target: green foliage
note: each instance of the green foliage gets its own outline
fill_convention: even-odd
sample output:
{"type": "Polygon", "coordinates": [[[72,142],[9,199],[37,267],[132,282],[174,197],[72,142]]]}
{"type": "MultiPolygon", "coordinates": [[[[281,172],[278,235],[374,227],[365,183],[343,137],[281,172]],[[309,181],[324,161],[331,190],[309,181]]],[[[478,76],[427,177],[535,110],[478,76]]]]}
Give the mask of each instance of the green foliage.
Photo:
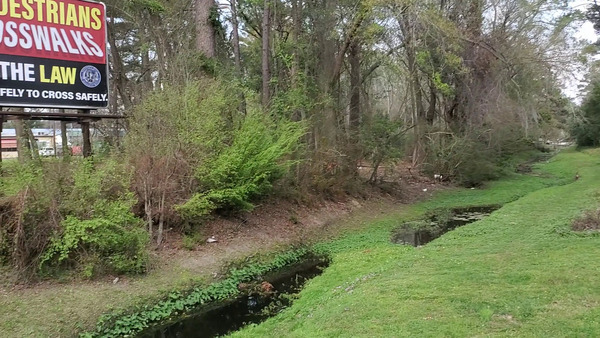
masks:
{"type": "Polygon", "coordinates": [[[380,159],[399,158],[403,153],[402,148],[402,144],[404,140],[404,133],[402,121],[396,120],[390,120],[389,115],[377,114],[367,123],[363,125],[361,136],[361,141],[365,151],[371,159],[375,160],[380,159]]]}
{"type": "Polygon", "coordinates": [[[192,311],[197,311],[198,307],[214,302],[228,300],[241,294],[238,288],[239,283],[247,282],[271,272],[277,271],[290,265],[314,257],[313,253],[306,249],[296,249],[278,255],[269,262],[259,262],[251,263],[241,268],[235,268],[230,271],[228,277],[203,289],[196,288],[184,293],[177,291],[171,292],[166,299],[152,306],[145,306],[129,314],[118,313],[103,316],[98,322],[96,331],[84,333],[81,337],[102,337],[131,336],[137,334],[147,328],[165,321],[192,311]]]}
{"type": "MultiPolygon", "coordinates": [[[[109,208],[103,207],[110,201],[126,201],[126,207],[131,207],[134,202],[133,197],[129,192],[129,183],[131,179],[131,173],[128,167],[123,165],[118,158],[106,158],[99,162],[89,159],[84,160],[74,164],[71,168],[72,177],[69,178],[70,184],[69,188],[64,190],[65,195],[61,203],[61,210],[64,214],[76,216],[80,218],[84,218],[96,215],[103,215],[109,212],[109,208]]],[[[121,218],[122,216],[113,211],[110,217],[121,218]]],[[[122,213],[126,213],[127,209],[121,209],[122,213]]]]}
{"type": "Polygon", "coordinates": [[[42,174],[42,167],[39,166],[33,163],[29,163],[25,165],[22,165],[16,161],[2,163],[3,175],[0,175],[0,197],[11,196],[15,196],[26,187],[40,182],[42,174]]]}
{"type": "Polygon", "coordinates": [[[298,74],[296,81],[300,82],[302,85],[295,88],[291,88],[285,91],[278,92],[276,96],[272,98],[272,101],[269,109],[272,115],[283,118],[293,118],[299,120],[303,112],[305,114],[313,109],[316,105],[315,100],[309,94],[315,89],[305,84],[306,80],[304,74],[298,74]]]}
{"type": "Polygon", "coordinates": [[[199,231],[197,231],[192,234],[185,234],[182,240],[182,246],[187,250],[193,250],[201,243],[203,238],[203,233],[199,231]]]}
{"type": "MultiPolygon", "coordinates": [[[[135,109],[125,144],[127,157],[134,170],[132,188],[141,205],[146,207],[145,213],[154,219],[162,219],[173,227],[183,224],[179,214],[174,207],[189,200],[197,190],[194,177],[196,171],[209,165],[227,147],[233,136],[231,129],[239,118],[237,111],[239,98],[236,94],[236,88],[215,80],[206,79],[202,82],[190,82],[183,86],[173,86],[154,93],[135,109]]],[[[209,205],[200,209],[211,209],[209,205]]],[[[193,198],[192,204],[198,205],[193,198]]]]}
{"type": "Polygon", "coordinates": [[[4,166],[4,173],[0,178],[0,238],[1,246],[5,248],[2,260],[9,262],[16,271],[30,275],[33,270],[29,268],[35,265],[39,256],[47,244],[50,236],[57,225],[50,216],[56,212],[56,201],[61,199],[61,186],[65,183],[60,181],[48,182],[50,178],[55,178],[61,167],[48,166],[43,168],[39,163],[32,162],[22,165],[17,162],[13,162],[9,165],[4,166]]]}
{"type": "Polygon", "coordinates": [[[276,124],[266,117],[257,112],[249,114],[242,122],[239,129],[234,133],[232,143],[213,159],[198,168],[197,177],[203,189],[178,209],[185,217],[191,219],[204,216],[217,209],[246,210],[252,208],[251,200],[269,192],[274,181],[281,177],[292,162],[283,158],[293,152],[297,146],[298,141],[305,131],[304,124],[286,121],[282,121],[276,124]]]}
{"type": "Polygon", "coordinates": [[[364,229],[320,246],[332,253],[332,263],[320,277],[311,281],[291,308],[259,325],[246,327],[231,335],[235,337],[326,336],[444,336],[503,335],[526,336],[569,335],[596,336],[600,333],[597,308],[588,304],[600,300],[600,282],[597,277],[595,259],[600,254],[599,237],[563,236],[553,230],[561,229],[571,232],[569,226],[572,219],[591,206],[589,196],[598,195],[600,176],[597,151],[592,154],[566,152],[539,167],[545,177],[516,175],[490,184],[489,189],[462,189],[442,192],[428,201],[368,224],[364,229]],[[417,248],[397,246],[389,243],[389,231],[403,221],[419,218],[414,212],[447,207],[494,204],[505,205],[485,219],[450,232],[423,247],[417,248]],[[585,180],[574,181],[570,174],[576,165],[585,180]]]}
{"type": "Polygon", "coordinates": [[[105,157],[100,164],[92,160],[73,160],[68,163],[52,160],[22,165],[16,163],[6,170],[0,181],[1,194],[6,196],[0,204],[0,217],[3,221],[0,242],[2,247],[8,246],[9,259],[17,269],[40,267],[45,273],[53,273],[65,269],[79,269],[86,278],[102,272],[120,273],[138,273],[144,271],[147,259],[146,248],[147,238],[138,218],[132,214],[131,209],[136,202],[129,190],[131,171],[119,158],[105,157]]]}
{"type": "Polygon", "coordinates": [[[230,114],[237,109],[238,98],[235,94],[238,88],[231,88],[219,81],[207,79],[201,82],[190,82],[183,86],[170,86],[149,96],[134,110],[126,140],[126,151],[130,157],[140,153],[149,153],[155,156],[163,156],[171,154],[179,154],[189,160],[193,160],[195,165],[219,152],[230,137],[227,126],[237,119],[230,114]]]}
{"type": "Polygon", "coordinates": [[[462,185],[468,187],[477,186],[487,181],[495,180],[501,177],[504,171],[503,167],[497,162],[498,158],[494,156],[494,152],[484,149],[478,148],[479,145],[476,144],[464,150],[464,152],[461,157],[462,162],[457,163],[455,174],[456,181],[462,185]]]}
{"type": "Polygon", "coordinates": [[[125,0],[123,6],[131,10],[138,9],[143,9],[148,11],[153,14],[157,14],[161,13],[165,11],[165,7],[160,1],[156,0],[125,0]]]}
{"type": "Polygon", "coordinates": [[[84,276],[91,278],[93,274],[88,271],[102,271],[119,274],[128,273],[145,273],[147,260],[146,246],[148,241],[148,235],[141,226],[141,221],[130,212],[131,206],[131,201],[124,200],[111,202],[99,201],[95,204],[92,218],[85,220],[79,219],[73,216],[69,216],[61,223],[62,233],[53,238],[40,263],[40,267],[44,269],[52,265],[59,265],[67,261],[78,263],[84,262],[84,276]],[[97,258],[92,260],[89,256],[97,258]]]}
{"type": "Polygon", "coordinates": [[[458,136],[447,133],[433,133],[428,137],[427,149],[429,150],[427,160],[424,166],[424,172],[431,176],[439,174],[464,186],[472,187],[480,185],[485,182],[494,180],[514,171],[514,164],[509,159],[523,153],[527,153],[533,149],[533,145],[517,138],[508,131],[498,131],[491,140],[483,135],[472,135],[458,136]]]}
{"type": "Polygon", "coordinates": [[[435,86],[436,89],[446,96],[452,96],[454,93],[454,88],[448,84],[443,82],[442,79],[441,74],[437,72],[433,74],[432,81],[435,86]]]}
{"type": "Polygon", "coordinates": [[[404,133],[407,131],[402,129],[402,121],[398,120],[394,121],[390,119],[388,115],[378,114],[371,118],[369,122],[363,124],[361,131],[361,141],[366,158],[370,160],[373,164],[375,174],[380,164],[389,160],[398,159],[403,155],[403,151],[404,133]]]}
{"type": "Polygon", "coordinates": [[[583,120],[575,122],[572,127],[571,133],[576,139],[577,144],[580,146],[596,146],[600,145],[600,83],[594,83],[591,91],[586,98],[581,108],[583,115],[583,120]]]}

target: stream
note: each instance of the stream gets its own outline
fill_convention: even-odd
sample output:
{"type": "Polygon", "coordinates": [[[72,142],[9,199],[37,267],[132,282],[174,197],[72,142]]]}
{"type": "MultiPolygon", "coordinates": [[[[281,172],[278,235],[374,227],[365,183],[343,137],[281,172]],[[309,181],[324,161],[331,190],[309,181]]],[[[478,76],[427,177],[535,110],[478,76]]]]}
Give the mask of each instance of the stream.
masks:
{"type": "Polygon", "coordinates": [[[253,283],[246,283],[239,288],[244,289],[245,295],[230,301],[205,307],[201,310],[174,323],[171,323],[142,334],[138,337],[150,338],[193,337],[199,338],[223,336],[236,331],[249,324],[258,324],[270,317],[274,316],[291,305],[295,294],[299,292],[307,281],[321,274],[327,265],[326,261],[321,260],[317,261],[311,260],[290,267],[277,275],[265,277],[264,281],[253,283]]]}
{"type": "Polygon", "coordinates": [[[500,208],[498,206],[485,206],[481,207],[457,208],[451,210],[448,219],[440,220],[438,216],[433,216],[423,221],[418,222],[407,222],[402,226],[392,232],[392,242],[398,244],[411,245],[416,247],[424,245],[430,242],[448,232],[458,227],[466,225],[482,219],[488,216],[494,211],[500,208]],[[414,226],[415,223],[419,226],[414,226]]]}

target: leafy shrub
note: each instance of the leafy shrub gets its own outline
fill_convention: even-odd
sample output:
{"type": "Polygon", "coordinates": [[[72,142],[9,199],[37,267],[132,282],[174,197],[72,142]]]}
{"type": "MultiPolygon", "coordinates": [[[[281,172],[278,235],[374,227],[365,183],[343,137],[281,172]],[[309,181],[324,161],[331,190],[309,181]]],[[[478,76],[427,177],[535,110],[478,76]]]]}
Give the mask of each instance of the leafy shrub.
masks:
{"type": "Polygon", "coordinates": [[[292,162],[283,158],[295,149],[300,138],[306,130],[301,123],[286,121],[276,123],[258,112],[250,113],[241,123],[241,127],[233,134],[232,143],[213,159],[198,168],[197,177],[201,187],[200,192],[194,195],[189,201],[177,209],[186,217],[191,218],[204,216],[216,210],[247,210],[253,207],[251,200],[269,192],[274,181],[282,177],[286,170],[292,162]]]}
{"type": "Polygon", "coordinates": [[[51,243],[41,259],[40,266],[44,268],[52,265],[56,266],[66,263],[78,264],[84,262],[85,270],[101,271],[120,274],[125,273],[141,273],[145,271],[147,258],[146,247],[148,240],[147,234],[140,225],[141,221],[130,212],[132,199],[112,202],[100,201],[95,204],[93,219],[81,220],[74,216],[69,216],[61,223],[62,233],[52,239],[51,243]]]}
{"type": "Polygon", "coordinates": [[[99,165],[91,160],[84,160],[73,170],[71,191],[66,192],[60,208],[66,216],[60,223],[60,227],[52,239],[40,262],[40,267],[45,270],[51,267],[75,267],[84,266],[84,275],[88,275],[90,270],[111,273],[139,273],[144,272],[147,259],[146,246],[148,241],[147,234],[141,225],[141,220],[134,215],[131,210],[136,201],[132,193],[128,192],[131,174],[129,168],[121,164],[115,159],[105,159],[99,165]]]}
{"type": "Polygon", "coordinates": [[[575,138],[577,145],[583,147],[595,147],[600,145],[600,119],[598,119],[587,117],[587,119],[578,121],[574,123],[571,128],[571,133],[575,138]]]}
{"type": "Polygon", "coordinates": [[[53,216],[59,213],[55,208],[56,202],[55,197],[61,194],[57,186],[46,181],[44,168],[32,163],[22,165],[14,161],[10,166],[5,166],[3,174],[0,178],[0,204],[0,245],[3,249],[2,260],[10,264],[19,272],[25,275],[30,275],[35,269],[35,263],[47,244],[50,236],[58,226],[56,220],[53,216]]]}
{"type": "Polygon", "coordinates": [[[203,236],[202,232],[198,231],[191,234],[187,234],[183,236],[182,242],[182,246],[187,250],[194,250],[198,244],[202,243],[203,236]]]}
{"type": "Polygon", "coordinates": [[[373,163],[373,171],[369,180],[373,183],[377,178],[377,173],[379,166],[389,160],[398,159],[403,156],[402,146],[404,141],[404,133],[407,131],[402,129],[402,121],[399,120],[395,121],[390,120],[389,116],[378,114],[373,117],[369,123],[365,123],[361,132],[361,140],[366,157],[373,163]]]}
{"type": "Polygon", "coordinates": [[[230,128],[239,117],[234,114],[238,106],[237,90],[224,83],[209,78],[201,82],[189,82],[183,86],[168,87],[151,95],[141,104],[134,109],[125,145],[127,157],[134,170],[132,187],[139,202],[137,209],[142,210],[149,230],[157,234],[157,242],[160,238],[160,224],[182,228],[184,223],[174,207],[187,201],[197,190],[196,170],[210,161],[226,147],[231,139],[230,128]],[[155,232],[156,222],[158,220],[158,232],[155,232]]]}
{"type": "MultiPolygon", "coordinates": [[[[138,210],[143,209],[148,228],[152,229],[157,220],[159,232],[162,224],[182,227],[187,222],[195,222],[216,210],[244,210],[252,208],[252,200],[269,192],[274,182],[283,176],[291,163],[288,156],[296,149],[299,140],[305,131],[304,124],[289,121],[283,112],[273,113],[282,119],[277,121],[268,114],[251,107],[252,100],[248,101],[248,115],[239,114],[239,91],[235,84],[226,83],[217,79],[206,79],[201,82],[189,82],[183,86],[168,87],[148,97],[140,106],[135,109],[126,143],[127,154],[134,169],[133,188],[139,201],[138,210]]],[[[283,103],[278,109],[286,110],[287,105],[283,103]]],[[[305,103],[297,102],[293,109],[305,103]]]]}
{"type": "Polygon", "coordinates": [[[347,155],[335,149],[328,149],[324,148],[316,151],[306,153],[309,157],[305,160],[294,165],[295,173],[295,177],[288,176],[287,182],[281,182],[283,186],[277,193],[285,193],[289,198],[293,198],[304,203],[313,203],[317,197],[332,199],[343,198],[355,183],[354,176],[350,176],[344,170],[344,166],[348,165],[347,155]]]}
{"type": "Polygon", "coordinates": [[[497,147],[493,147],[474,136],[458,136],[445,133],[428,138],[428,151],[427,161],[424,166],[424,172],[429,175],[440,174],[447,179],[451,179],[464,186],[470,187],[479,185],[486,181],[497,179],[507,172],[504,161],[508,156],[526,149],[516,144],[509,144],[510,141],[497,147]],[[510,150],[506,150],[502,146],[514,148],[510,150]]]}
{"type": "Polygon", "coordinates": [[[7,167],[0,181],[0,214],[0,248],[9,262],[19,271],[31,274],[41,267],[47,272],[54,272],[58,268],[78,268],[88,277],[98,272],[110,272],[119,273],[143,271],[146,259],[145,246],[147,241],[139,220],[130,212],[135,200],[128,191],[131,173],[129,167],[119,158],[106,158],[100,163],[89,160],[73,160],[68,163],[50,159],[46,161],[22,165],[15,163],[7,167]]]}

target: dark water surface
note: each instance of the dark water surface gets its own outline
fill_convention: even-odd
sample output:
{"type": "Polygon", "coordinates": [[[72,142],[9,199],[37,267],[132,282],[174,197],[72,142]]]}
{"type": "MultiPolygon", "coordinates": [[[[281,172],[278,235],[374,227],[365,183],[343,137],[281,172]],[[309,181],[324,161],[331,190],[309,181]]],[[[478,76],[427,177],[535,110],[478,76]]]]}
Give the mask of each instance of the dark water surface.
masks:
{"type": "MultiPolygon", "coordinates": [[[[140,337],[157,338],[183,337],[198,338],[223,336],[236,331],[249,324],[259,323],[276,314],[291,304],[290,296],[300,291],[307,280],[311,279],[321,274],[323,270],[328,264],[324,261],[315,260],[296,265],[275,276],[265,278],[273,287],[273,291],[267,294],[249,291],[247,295],[231,301],[204,308],[199,312],[181,320],[140,335],[140,337]]],[[[261,282],[248,284],[248,288],[260,288],[261,282]]]]}
{"type": "Polygon", "coordinates": [[[392,242],[399,244],[411,245],[416,247],[424,245],[430,242],[444,234],[456,228],[482,219],[488,216],[494,211],[500,208],[497,206],[485,206],[483,207],[474,207],[453,209],[448,220],[441,222],[434,217],[425,221],[429,223],[427,227],[423,229],[415,229],[405,225],[393,231],[392,238],[392,242]]]}

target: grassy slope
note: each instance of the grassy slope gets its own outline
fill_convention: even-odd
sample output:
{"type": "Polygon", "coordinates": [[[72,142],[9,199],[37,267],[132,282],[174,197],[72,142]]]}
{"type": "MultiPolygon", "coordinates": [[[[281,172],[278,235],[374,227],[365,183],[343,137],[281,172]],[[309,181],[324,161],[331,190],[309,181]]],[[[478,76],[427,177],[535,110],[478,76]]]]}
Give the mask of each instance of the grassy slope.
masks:
{"type": "MultiPolygon", "coordinates": [[[[163,267],[146,276],[127,280],[126,284],[98,283],[79,283],[37,288],[23,291],[11,291],[0,289],[0,337],[41,336],[72,336],[75,332],[93,327],[99,315],[113,309],[128,308],[135,304],[143,304],[173,289],[183,288],[190,283],[206,284],[208,272],[199,275],[176,267],[163,267]]],[[[327,250],[335,253],[336,262],[326,274],[330,278],[340,271],[336,281],[318,279],[319,283],[328,283],[336,286],[343,285],[345,289],[357,277],[364,276],[363,272],[371,268],[382,271],[391,268],[381,262],[398,262],[402,259],[403,264],[419,264],[406,259],[417,252],[412,249],[388,245],[389,230],[397,225],[401,219],[415,218],[428,209],[443,206],[456,206],[468,204],[491,204],[511,201],[531,192],[572,179],[575,170],[590,165],[590,157],[580,154],[568,154],[560,160],[545,167],[556,175],[552,177],[532,177],[516,176],[510,179],[494,183],[486,190],[462,190],[445,192],[432,201],[414,206],[399,206],[394,214],[378,215],[363,214],[347,219],[348,223],[342,227],[348,229],[369,229],[365,231],[352,230],[349,235],[321,246],[327,250]],[[357,255],[359,261],[346,258],[357,255]]],[[[306,289],[305,295],[298,306],[310,306],[311,300],[319,302],[322,295],[321,286],[306,289]]],[[[343,332],[349,332],[350,327],[337,328],[343,332]]],[[[582,182],[588,182],[592,179],[584,176],[582,182]]],[[[294,320],[283,316],[282,321],[294,320]]],[[[587,175],[584,170],[580,170],[581,174],[587,175]]],[[[315,336],[315,331],[308,331],[315,336]]],[[[371,212],[377,214],[382,210],[371,212]]],[[[305,332],[303,328],[299,333],[305,332]]]]}
{"type": "Polygon", "coordinates": [[[600,236],[579,236],[569,232],[570,221],[584,210],[598,206],[600,194],[600,151],[572,152],[563,153],[540,168],[553,177],[519,176],[495,183],[485,190],[469,190],[446,193],[431,201],[415,206],[399,217],[384,219],[373,224],[369,229],[323,245],[324,249],[334,252],[332,265],[322,276],[311,281],[291,308],[262,324],[248,328],[234,335],[243,337],[388,336],[600,336],[600,236]],[[517,199],[488,218],[456,230],[422,248],[405,247],[389,244],[389,231],[400,223],[402,218],[416,217],[425,210],[435,207],[503,203],[517,199]],[[572,178],[577,170],[582,178],[575,183],[572,178]],[[574,183],[538,189],[544,186],[567,182],[574,183]]]}

